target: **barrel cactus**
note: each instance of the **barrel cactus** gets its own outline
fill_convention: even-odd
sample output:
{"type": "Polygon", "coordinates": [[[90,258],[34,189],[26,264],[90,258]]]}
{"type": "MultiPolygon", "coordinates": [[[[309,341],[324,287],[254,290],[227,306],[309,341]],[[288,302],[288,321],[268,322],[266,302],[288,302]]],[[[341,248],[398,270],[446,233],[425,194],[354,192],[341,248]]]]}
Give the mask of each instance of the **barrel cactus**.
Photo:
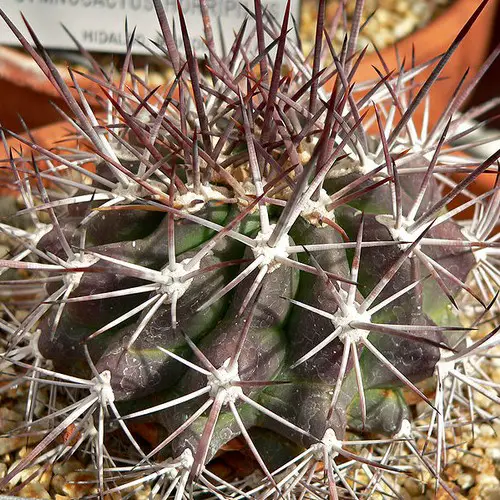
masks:
{"type": "Polygon", "coordinates": [[[378,81],[356,85],[356,71],[365,53],[356,47],[363,1],[342,49],[337,54],[318,17],[316,46],[308,58],[290,38],[290,3],[280,24],[255,1],[254,10],[225,51],[216,50],[207,5],[200,0],[208,50],[204,60],[196,58],[180,5],[178,30],[183,42],[178,46],[160,0],[153,0],[166,46],[155,54],[174,73],[171,83],[154,89],[134,68],[129,48],[117,82],[87,54],[95,72],[85,77],[101,87],[97,102],[108,112],[99,114],[88,102],[96,97],[83,90],[73,71],[73,89],[65,82],[31,29],[35,50],[5,15],[6,21],[64,99],[70,113],[60,110],[78,135],[78,147],[45,148],[30,135],[10,134],[23,148],[6,145],[5,167],[25,206],[1,224],[13,248],[1,262],[3,285],[18,291],[6,302],[1,327],[6,336],[3,361],[16,367],[13,383],[29,384],[26,422],[11,435],[44,434],[0,482],[2,487],[36,461],[48,464],[90,449],[99,495],[126,494],[148,484],[153,498],[186,498],[333,498],[386,492],[392,476],[407,469],[366,450],[385,442],[409,444],[441,489],[453,495],[441,476],[447,414],[443,405],[457,392],[478,391],[499,403],[497,388],[460,368],[497,333],[471,344],[467,333],[486,320],[494,323],[497,309],[495,283],[479,290],[472,271],[490,255],[494,269],[497,241],[492,235],[498,222],[498,180],[493,190],[475,198],[468,189],[481,174],[496,175],[500,151],[479,164],[454,154],[449,145],[465,135],[457,109],[478,82],[460,86],[434,128],[414,120],[415,109],[430,105],[427,93],[485,5],[485,0],[435,66],[384,68],[378,81]],[[234,438],[243,442],[260,473],[256,478],[222,478],[210,464],[234,438]],[[431,416],[427,434],[428,454],[417,450],[412,422],[415,415],[406,400],[423,401],[431,416]],[[63,393],[67,404],[47,405],[42,416],[35,413],[37,394],[48,386],[51,395],[63,393]],[[137,423],[157,424],[161,436],[148,446],[136,435],[137,423]],[[348,473],[357,466],[372,472],[368,484],[357,484],[348,473]],[[478,214],[471,226],[458,223],[454,217],[473,206],[478,214]],[[462,302],[473,304],[474,319],[464,327],[460,313],[462,302]],[[420,382],[435,380],[437,391],[426,391],[420,382]],[[446,208],[466,193],[467,197],[452,210],[446,208]],[[415,83],[425,69],[428,75],[422,86],[415,83]],[[15,309],[27,311],[21,320],[15,319],[15,309]],[[452,388],[447,380],[456,377],[459,385],[452,388]]]}

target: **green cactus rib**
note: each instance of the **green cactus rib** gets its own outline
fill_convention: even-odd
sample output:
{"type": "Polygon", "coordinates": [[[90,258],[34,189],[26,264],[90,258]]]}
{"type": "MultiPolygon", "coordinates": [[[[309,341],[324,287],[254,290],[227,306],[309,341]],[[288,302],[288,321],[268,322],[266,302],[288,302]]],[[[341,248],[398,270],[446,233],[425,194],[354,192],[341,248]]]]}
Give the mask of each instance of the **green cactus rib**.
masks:
{"type": "MultiPolygon", "coordinates": [[[[55,332],[47,319],[39,343],[42,353],[62,370],[69,359],[68,350],[73,349],[72,370],[75,362],[85,363],[84,351],[75,347],[93,331],[90,351],[99,372],[109,371],[115,397],[119,400],[139,398],[161,391],[170,400],[198,391],[207,385],[207,375],[191,371],[178,357],[197,363],[197,355],[186,342],[187,337],[195,342],[212,367],[220,367],[237,356],[238,379],[249,384],[243,390],[244,396],[268,402],[267,408],[306,433],[294,437],[301,446],[311,445],[331,427],[339,437],[344,434],[348,410],[359,389],[352,385],[342,390],[340,383],[358,368],[366,391],[374,387],[390,387],[431,377],[440,355],[440,348],[448,349],[445,334],[426,316],[422,301],[412,289],[405,293],[377,312],[371,325],[370,315],[344,313],[358,307],[405,252],[399,246],[362,248],[362,240],[391,242],[389,230],[374,217],[366,215],[363,220],[363,233],[358,239],[359,281],[356,285],[340,233],[330,226],[315,225],[301,217],[291,226],[285,247],[279,249],[282,261],[271,262],[267,270],[261,265],[248,272],[259,257],[258,251],[232,238],[222,238],[205,253],[204,248],[210,239],[201,225],[166,215],[151,234],[142,239],[91,246],[89,252],[104,259],[104,266],[109,265],[110,283],[102,282],[102,273],[86,274],[91,281],[88,285],[82,281],[74,290],[75,297],[89,296],[88,288],[93,289],[95,301],[74,301],[67,306],[55,332]],[[134,294],[132,304],[120,297],[115,308],[109,304],[115,299],[95,297],[96,280],[101,293],[142,284],[140,273],[128,277],[127,272],[134,263],[164,272],[169,269],[169,237],[174,239],[176,265],[188,266],[202,251],[205,255],[193,268],[195,272],[173,304],[168,285],[159,284],[154,291],[134,294]],[[338,245],[340,249],[315,252],[300,252],[298,262],[287,251],[287,247],[304,247],[308,245],[338,245]],[[255,302],[248,317],[240,311],[250,291],[255,302]],[[134,307],[145,306],[143,310],[123,321],[111,320],[110,313],[119,319],[134,307]],[[246,277],[223,296],[217,297],[218,292],[242,278],[246,277]],[[365,336],[380,357],[362,346],[365,336]],[[369,323],[365,330],[350,325],[357,320],[369,323]],[[331,410],[333,387],[343,392],[334,396],[335,412],[331,410]],[[84,320],[90,314],[90,303],[94,325],[84,320]],[[305,410],[304,414],[296,411],[297,400],[305,410]],[[268,384],[252,386],[252,381],[269,381],[268,384]],[[123,273],[122,285],[117,287],[116,278],[123,273]],[[295,261],[305,266],[305,270],[295,267],[295,261]],[[324,343],[336,329],[336,337],[324,343]],[[83,326],[77,335],[76,321],[83,326]],[[331,275],[344,280],[334,282],[331,275]],[[286,398],[293,406],[287,410],[286,398]],[[286,384],[272,385],[275,380],[286,384]]],[[[175,456],[188,447],[198,457],[209,460],[223,444],[240,433],[238,423],[223,401],[204,425],[197,421],[171,444],[175,456]]],[[[378,301],[389,299],[412,283],[411,263],[404,258],[392,277],[376,297],[378,301]]],[[[156,416],[172,434],[201,406],[198,397],[176,409],[168,411],[168,417],[156,416]]],[[[208,215],[206,220],[223,225],[231,219],[229,206],[220,205],[196,216],[208,215]]],[[[258,240],[264,218],[253,222],[243,219],[238,234],[258,240]]],[[[290,438],[291,428],[269,417],[260,419],[259,424],[290,438]]],[[[123,211],[104,212],[110,228],[120,224],[123,211]]],[[[450,258],[450,250],[445,247],[435,257],[437,262],[450,258]]],[[[287,213],[281,212],[276,221],[266,220],[276,228],[287,213]]],[[[244,423],[248,428],[256,423],[255,411],[251,411],[252,418],[244,423]]],[[[359,216],[352,219],[360,233],[359,216]]],[[[50,232],[40,246],[52,241],[50,232]]],[[[469,262],[461,255],[461,266],[469,262]]],[[[367,406],[363,418],[370,419],[367,406]]],[[[102,266],[100,259],[93,266],[102,266]]],[[[403,409],[399,423],[406,414],[403,409]]]]}
{"type": "Polygon", "coordinates": [[[154,89],[134,70],[131,39],[118,85],[82,48],[95,70],[88,78],[100,86],[109,115],[97,118],[76,78],[73,93],[29,27],[36,51],[0,9],[0,14],[62,96],[84,147],[50,150],[28,138],[10,134],[35,151],[29,156],[9,154],[6,163],[24,204],[16,216],[1,221],[0,229],[12,247],[12,257],[0,259],[0,286],[14,289],[0,318],[0,331],[6,334],[4,361],[25,372],[13,382],[30,386],[25,423],[11,434],[48,431],[0,481],[0,489],[45,452],[51,461],[91,448],[100,496],[150,485],[152,497],[185,498],[326,498],[379,494],[401,468],[388,452],[403,442],[436,479],[436,486],[450,492],[440,475],[450,404],[473,411],[464,396],[474,390],[498,404],[497,385],[461,367],[498,333],[498,242],[495,232],[500,214],[498,151],[482,162],[467,162],[451,148],[463,119],[455,112],[478,82],[460,87],[432,130],[413,116],[420,104],[427,108],[429,90],[487,2],[483,1],[424,82],[417,82],[429,64],[392,71],[384,64],[379,80],[359,85],[356,74],[365,52],[356,52],[364,1],[357,0],[353,27],[340,54],[336,54],[320,14],[315,47],[309,58],[288,37],[290,2],[281,25],[258,1],[232,42],[221,52],[216,49],[207,3],[200,0],[208,53],[204,61],[196,59],[180,2],[178,6],[182,44],[177,44],[161,0],[153,0],[165,44],[156,57],[175,73],[172,83],[154,89]],[[226,446],[238,438],[262,472],[263,480],[218,477],[211,467],[226,446]],[[34,415],[38,394],[49,386],[52,395],[64,387],[71,404],[34,415]],[[410,398],[422,401],[430,421],[426,432],[413,427],[410,398]],[[469,190],[481,174],[497,175],[493,190],[475,198],[469,190]],[[130,430],[141,424],[160,426],[160,436],[147,446],[130,430]],[[344,471],[359,465],[372,472],[364,491],[344,471]],[[357,446],[377,446],[390,440],[389,451],[379,457],[352,451],[357,446]],[[495,325],[483,340],[469,341],[466,333],[487,322],[495,325]],[[471,223],[459,223],[454,217],[472,207],[476,213],[471,223]],[[469,328],[461,324],[464,303],[475,311],[469,328]],[[418,451],[414,437],[426,437],[435,452],[418,451]],[[19,295],[23,315],[20,321],[12,311],[19,295]],[[109,451],[114,438],[128,451],[109,451]],[[435,390],[428,392],[421,383],[435,380],[435,390]]]}

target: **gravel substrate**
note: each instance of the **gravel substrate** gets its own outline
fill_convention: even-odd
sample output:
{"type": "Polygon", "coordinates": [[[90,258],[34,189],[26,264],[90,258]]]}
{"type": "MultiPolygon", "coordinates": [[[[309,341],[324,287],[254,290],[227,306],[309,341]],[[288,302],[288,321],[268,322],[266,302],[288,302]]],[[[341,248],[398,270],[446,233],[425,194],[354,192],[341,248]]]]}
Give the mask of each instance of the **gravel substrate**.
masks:
{"type": "MultiPolygon", "coordinates": [[[[471,424],[465,424],[455,429],[454,434],[448,430],[447,443],[457,443],[447,451],[443,477],[457,499],[500,500],[500,422],[496,421],[474,425],[474,435],[471,424]]],[[[5,493],[22,497],[61,500],[79,499],[97,494],[94,466],[81,456],[47,466],[42,462],[26,469],[9,483],[9,488],[5,493]],[[32,475],[36,476],[27,485],[21,485],[32,475]]],[[[394,486],[403,500],[448,499],[448,494],[441,488],[436,495],[436,482],[432,475],[420,466],[416,458],[409,454],[408,450],[402,447],[397,451],[405,458],[399,462],[415,466],[419,471],[408,476],[399,475],[394,486]]],[[[24,385],[12,388],[0,394],[0,434],[7,433],[23,421],[28,388],[24,385]]],[[[22,437],[0,438],[0,479],[44,437],[40,435],[29,440],[22,437]]],[[[500,345],[489,350],[489,358],[483,360],[482,367],[494,383],[500,383],[500,345]]],[[[478,408],[494,415],[500,415],[500,405],[494,403],[475,392],[473,401],[478,408]]],[[[135,500],[145,500],[149,498],[150,487],[144,487],[126,497],[135,500]]],[[[356,483],[368,483],[370,479],[360,467],[355,474],[356,483]]],[[[46,401],[41,401],[35,412],[42,416],[46,401]]],[[[416,425],[426,429],[429,420],[417,420],[416,425]]],[[[120,495],[106,495],[107,500],[123,498],[125,491],[120,495]]],[[[425,402],[415,404],[417,411],[425,411],[425,402]]],[[[10,378],[5,375],[0,380],[0,386],[7,384],[10,378]]],[[[13,368],[3,367],[3,373],[13,372],[13,368]]],[[[423,438],[416,441],[420,449],[424,444],[423,438]]],[[[379,492],[369,498],[383,498],[379,492]]],[[[468,420],[468,415],[464,414],[464,420],[468,420]]]]}
{"type": "MultiPolygon", "coordinates": [[[[428,23],[431,19],[440,14],[445,7],[454,0],[366,0],[361,21],[366,24],[358,41],[358,48],[362,49],[368,46],[368,53],[374,50],[373,43],[380,50],[409,35],[419,28],[428,23]]],[[[301,7],[301,36],[307,53],[312,47],[316,28],[317,0],[303,0],[301,7]]],[[[330,29],[334,22],[339,4],[339,0],[327,0],[325,28],[330,33],[336,50],[340,50],[346,32],[343,19],[338,19],[338,29],[331,34],[330,29]]],[[[347,0],[346,4],[347,10],[347,26],[350,27],[355,5],[355,0],[347,0]]]]}

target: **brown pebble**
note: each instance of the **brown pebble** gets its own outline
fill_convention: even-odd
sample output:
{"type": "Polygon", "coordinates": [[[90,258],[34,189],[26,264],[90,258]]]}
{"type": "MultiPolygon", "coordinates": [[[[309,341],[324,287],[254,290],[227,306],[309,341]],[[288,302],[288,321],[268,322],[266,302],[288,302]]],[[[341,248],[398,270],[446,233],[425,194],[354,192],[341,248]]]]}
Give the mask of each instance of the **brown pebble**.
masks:
{"type": "Polygon", "coordinates": [[[36,444],[41,440],[43,436],[39,435],[35,435],[27,439],[26,436],[21,436],[6,438],[0,438],[0,456],[11,452],[17,450],[27,444],[36,444]]]}
{"type": "Polygon", "coordinates": [[[423,493],[424,489],[424,485],[423,485],[413,478],[408,478],[404,481],[403,485],[404,489],[413,497],[417,496],[423,493]]]}
{"type": "Polygon", "coordinates": [[[456,462],[445,467],[444,472],[445,476],[448,480],[455,481],[459,478],[462,473],[462,466],[456,462]]]}
{"type": "Polygon", "coordinates": [[[84,469],[84,465],[78,460],[74,459],[71,459],[66,461],[59,463],[54,464],[53,471],[55,475],[60,475],[64,476],[69,473],[78,470],[84,469]]]}
{"type": "Polygon", "coordinates": [[[483,456],[483,450],[476,448],[471,448],[470,453],[466,453],[458,460],[462,465],[474,470],[480,472],[486,468],[491,464],[491,459],[483,456]]]}
{"type": "Polygon", "coordinates": [[[475,480],[473,475],[469,474],[461,474],[456,480],[457,484],[463,489],[468,489],[472,487],[475,483],[475,480]]]}
{"type": "Polygon", "coordinates": [[[493,461],[500,461],[500,445],[499,447],[493,448],[489,448],[485,450],[485,454],[490,457],[493,461]]]}
{"type": "Polygon", "coordinates": [[[51,497],[45,488],[40,484],[36,482],[32,482],[22,488],[19,492],[20,497],[39,499],[46,499],[51,500],[51,497]]]}
{"type": "MultiPolygon", "coordinates": [[[[122,496],[117,492],[114,493],[105,495],[104,496],[103,500],[121,500],[122,496]]],[[[136,500],[140,499],[142,497],[138,497],[138,495],[139,494],[135,493],[134,498],[136,500]]],[[[145,498],[150,498],[148,497],[147,497],[145,498]]]]}
{"type": "Polygon", "coordinates": [[[469,491],[469,498],[473,498],[477,500],[500,500],[500,486],[490,485],[477,485],[469,491]]]}
{"type": "MultiPolygon", "coordinates": [[[[34,466],[27,467],[23,469],[10,480],[8,484],[11,487],[15,486],[20,483],[28,479],[33,476],[33,477],[38,478],[38,475],[35,475],[40,468],[40,465],[32,465],[34,466]]],[[[16,460],[10,467],[8,471],[10,473],[18,466],[21,460],[16,460]]]]}
{"type": "Polygon", "coordinates": [[[474,444],[475,447],[484,449],[489,448],[498,448],[499,446],[499,442],[498,438],[490,437],[484,437],[482,436],[475,439],[474,444]]]}
{"type": "Polygon", "coordinates": [[[4,407],[0,407],[0,433],[5,433],[13,429],[18,426],[23,419],[22,415],[14,411],[4,407]]]}
{"type": "Polygon", "coordinates": [[[54,475],[52,478],[51,482],[51,486],[58,494],[62,494],[64,493],[64,489],[63,488],[66,483],[66,482],[65,478],[61,475],[54,475]]]}
{"type": "Polygon", "coordinates": [[[52,476],[52,466],[49,466],[41,475],[38,480],[41,485],[46,489],[49,490],[51,482],[52,476]]]}
{"type": "Polygon", "coordinates": [[[63,493],[70,496],[75,499],[78,499],[86,495],[96,494],[98,489],[95,483],[96,479],[96,475],[94,473],[86,472],[71,472],[66,477],[66,483],[63,487],[63,493]]]}
{"type": "Polygon", "coordinates": [[[496,477],[495,476],[495,470],[494,468],[484,473],[478,474],[476,477],[476,481],[478,485],[483,485],[500,486],[500,480],[496,477]]]}
{"type": "Polygon", "coordinates": [[[32,448],[24,446],[18,451],[17,456],[20,460],[21,459],[31,452],[32,448]]]}
{"type": "MultiPolygon", "coordinates": [[[[453,492],[454,497],[458,500],[466,500],[466,497],[460,494],[460,487],[453,483],[447,483],[448,488],[453,492]]],[[[441,486],[432,498],[435,500],[450,500],[450,494],[443,488],[441,486]]]]}
{"type": "Polygon", "coordinates": [[[16,450],[22,447],[26,442],[26,437],[12,437],[10,438],[0,438],[0,456],[16,450]]]}

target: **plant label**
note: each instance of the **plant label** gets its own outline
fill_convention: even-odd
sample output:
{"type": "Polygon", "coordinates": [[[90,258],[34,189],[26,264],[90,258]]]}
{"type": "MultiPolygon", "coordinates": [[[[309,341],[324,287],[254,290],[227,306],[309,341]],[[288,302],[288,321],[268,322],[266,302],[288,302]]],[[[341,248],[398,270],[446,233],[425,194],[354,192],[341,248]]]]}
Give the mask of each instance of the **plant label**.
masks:
{"type": "MultiPolygon", "coordinates": [[[[75,46],[63,26],[87,49],[91,51],[116,53],[125,52],[127,43],[127,30],[129,34],[135,29],[135,41],[132,52],[146,54],[155,46],[151,41],[160,42],[159,26],[152,0],[1,0],[1,7],[16,26],[23,26],[21,13],[25,16],[45,47],[50,49],[73,50],[75,46]]],[[[253,12],[254,0],[207,0],[215,42],[220,47],[226,40],[228,45],[233,38],[233,32],[239,29],[244,19],[249,16],[242,4],[253,12]]],[[[197,54],[206,52],[206,47],[201,37],[205,36],[199,4],[199,0],[180,0],[189,31],[193,42],[193,48],[197,54]]],[[[170,23],[182,47],[176,0],[162,0],[170,23]]],[[[287,0],[264,0],[264,5],[270,15],[281,21],[287,0]]],[[[17,45],[17,39],[4,23],[0,28],[0,43],[17,45]]],[[[292,0],[292,14],[298,19],[299,0],[292,0]]],[[[25,37],[29,30],[24,30],[25,37]]]]}

